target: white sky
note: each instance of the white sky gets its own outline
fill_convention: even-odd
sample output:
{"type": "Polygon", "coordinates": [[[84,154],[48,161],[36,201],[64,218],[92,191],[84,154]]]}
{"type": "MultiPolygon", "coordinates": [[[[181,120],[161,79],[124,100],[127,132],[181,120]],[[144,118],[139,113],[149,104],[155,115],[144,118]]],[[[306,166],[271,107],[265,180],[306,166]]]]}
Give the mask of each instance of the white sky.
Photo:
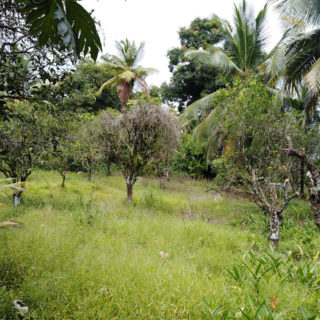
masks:
{"type": "MultiPolygon", "coordinates": [[[[233,3],[239,4],[240,0],[140,0],[83,0],[82,5],[88,10],[94,9],[94,15],[101,23],[102,34],[101,35],[104,40],[103,47],[103,53],[117,54],[114,42],[126,39],[137,43],[145,41],[145,53],[141,65],[158,69],[159,73],[148,77],[147,80],[149,86],[155,85],[160,86],[162,82],[169,80],[171,75],[168,69],[168,59],[166,55],[169,49],[180,46],[178,34],[179,28],[184,26],[188,27],[193,19],[198,17],[205,18],[215,14],[222,18],[232,22],[233,10],[233,3]]],[[[281,26],[279,18],[273,8],[269,7],[266,24],[268,37],[269,41],[266,49],[269,50],[277,43],[281,36],[281,26]]],[[[266,0],[247,0],[247,3],[254,7],[255,15],[264,5],[266,0]]]]}

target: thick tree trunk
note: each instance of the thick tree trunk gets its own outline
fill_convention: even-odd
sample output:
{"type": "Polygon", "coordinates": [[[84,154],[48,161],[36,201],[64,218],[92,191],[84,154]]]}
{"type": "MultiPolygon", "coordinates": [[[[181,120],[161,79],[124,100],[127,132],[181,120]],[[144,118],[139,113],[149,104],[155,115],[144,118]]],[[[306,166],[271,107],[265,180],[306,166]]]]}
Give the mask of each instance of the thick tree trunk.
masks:
{"type": "Polygon", "coordinates": [[[300,159],[300,198],[303,199],[305,198],[304,190],[305,180],[305,161],[304,159],[300,159]]]}
{"type": "Polygon", "coordinates": [[[93,170],[89,172],[89,181],[93,181],[94,177],[94,173],[93,170]]]}
{"type": "Polygon", "coordinates": [[[128,175],[130,176],[126,176],[127,192],[127,203],[131,204],[132,203],[133,187],[133,186],[136,181],[135,176],[133,175],[128,175]]]}
{"type": "Polygon", "coordinates": [[[277,248],[279,239],[279,233],[280,219],[278,215],[275,211],[271,211],[273,212],[270,212],[270,233],[269,240],[272,245],[277,248]]]}
{"type": "Polygon", "coordinates": [[[133,188],[133,184],[127,183],[127,202],[131,204],[132,202],[133,188]]]}

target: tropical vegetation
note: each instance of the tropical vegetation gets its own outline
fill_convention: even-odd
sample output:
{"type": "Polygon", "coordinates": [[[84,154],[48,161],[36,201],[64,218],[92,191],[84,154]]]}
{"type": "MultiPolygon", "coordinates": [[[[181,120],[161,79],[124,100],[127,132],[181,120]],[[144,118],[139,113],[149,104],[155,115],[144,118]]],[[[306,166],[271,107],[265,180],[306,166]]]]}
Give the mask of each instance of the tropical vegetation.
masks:
{"type": "Polygon", "coordinates": [[[318,320],[320,316],[320,145],[318,52],[319,4],[313,0],[271,0],[256,14],[247,0],[235,4],[233,21],[229,22],[213,13],[208,18],[200,17],[179,30],[180,45],[168,50],[170,80],[158,87],[149,85],[148,77],[155,69],[142,67],[144,45],[127,39],[116,42],[117,56],[106,53],[98,55],[101,45],[93,13],[85,10],[77,0],[27,1],[6,0],[0,4],[0,257],[0,319],[253,319],[257,320],[288,319],[318,320]],[[266,16],[271,4],[279,10],[286,28],[281,39],[270,52],[266,51],[266,16]]]}

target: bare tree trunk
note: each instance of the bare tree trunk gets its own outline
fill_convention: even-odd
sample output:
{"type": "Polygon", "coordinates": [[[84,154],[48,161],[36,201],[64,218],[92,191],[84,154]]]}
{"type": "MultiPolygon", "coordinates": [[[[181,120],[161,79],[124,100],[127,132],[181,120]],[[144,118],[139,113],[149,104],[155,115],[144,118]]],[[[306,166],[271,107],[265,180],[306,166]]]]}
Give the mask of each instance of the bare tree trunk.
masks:
{"type": "Polygon", "coordinates": [[[17,193],[13,194],[13,198],[14,206],[16,207],[20,205],[21,201],[21,197],[22,191],[21,193],[17,193]]]}
{"type": "Polygon", "coordinates": [[[133,185],[129,183],[127,183],[127,202],[131,204],[132,202],[133,189],[133,185]]]}
{"type": "Polygon", "coordinates": [[[304,189],[305,182],[304,177],[305,171],[304,167],[305,169],[305,163],[304,159],[300,159],[300,198],[303,199],[305,198],[304,189]]]}
{"type": "Polygon", "coordinates": [[[13,202],[15,207],[19,206],[21,203],[21,198],[22,194],[25,190],[25,184],[26,178],[21,178],[21,181],[13,180],[19,185],[17,190],[16,187],[13,192],[13,202]]]}
{"type": "Polygon", "coordinates": [[[270,233],[269,240],[272,245],[277,248],[279,239],[279,233],[280,219],[277,213],[278,212],[273,211],[271,212],[270,213],[270,233]]]}
{"type": "Polygon", "coordinates": [[[95,171],[91,170],[89,172],[89,181],[93,181],[94,177],[94,172],[95,171]]]}
{"type": "Polygon", "coordinates": [[[132,202],[133,188],[134,182],[135,184],[135,179],[132,177],[128,176],[126,177],[127,191],[127,201],[130,205],[132,202]]]}

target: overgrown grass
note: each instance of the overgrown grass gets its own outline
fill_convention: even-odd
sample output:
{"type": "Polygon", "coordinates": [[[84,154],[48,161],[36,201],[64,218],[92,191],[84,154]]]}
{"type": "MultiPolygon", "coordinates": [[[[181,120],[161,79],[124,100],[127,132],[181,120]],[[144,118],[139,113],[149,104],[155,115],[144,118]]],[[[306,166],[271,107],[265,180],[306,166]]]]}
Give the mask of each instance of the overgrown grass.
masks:
{"type": "Polygon", "coordinates": [[[319,312],[318,290],[314,283],[318,274],[316,261],[310,261],[319,249],[320,238],[310,220],[310,211],[307,203],[299,201],[292,203],[287,211],[287,219],[282,228],[279,253],[272,253],[272,257],[282,260],[280,277],[275,269],[271,269],[259,280],[258,289],[243,262],[250,268],[255,268],[260,258],[266,261],[262,269],[269,266],[266,253],[271,253],[267,242],[268,226],[267,219],[249,202],[233,198],[220,198],[218,194],[209,190],[211,186],[206,182],[177,178],[169,183],[166,190],[160,190],[158,180],[145,178],[135,184],[133,206],[126,205],[125,185],[123,177],[97,175],[94,182],[89,182],[84,174],[68,174],[65,188],[61,188],[59,175],[55,172],[38,171],[33,174],[24,195],[21,207],[13,208],[8,198],[8,207],[1,207],[0,220],[15,219],[25,224],[26,230],[0,230],[0,319],[16,319],[20,317],[13,307],[13,299],[22,299],[29,308],[28,319],[211,319],[210,311],[206,306],[204,299],[212,310],[221,305],[217,320],[228,310],[227,319],[246,319],[242,311],[249,314],[264,301],[272,315],[280,314],[277,319],[303,319],[303,312],[313,315],[319,312]],[[315,267],[310,281],[301,281],[298,268],[306,264],[315,267]],[[243,273],[241,285],[227,270],[233,271],[235,267],[243,273]],[[290,269],[293,275],[289,280],[283,276],[290,269]],[[270,305],[275,296],[277,300],[275,311],[270,305]],[[169,253],[168,259],[161,258],[160,251],[169,253]]]}

